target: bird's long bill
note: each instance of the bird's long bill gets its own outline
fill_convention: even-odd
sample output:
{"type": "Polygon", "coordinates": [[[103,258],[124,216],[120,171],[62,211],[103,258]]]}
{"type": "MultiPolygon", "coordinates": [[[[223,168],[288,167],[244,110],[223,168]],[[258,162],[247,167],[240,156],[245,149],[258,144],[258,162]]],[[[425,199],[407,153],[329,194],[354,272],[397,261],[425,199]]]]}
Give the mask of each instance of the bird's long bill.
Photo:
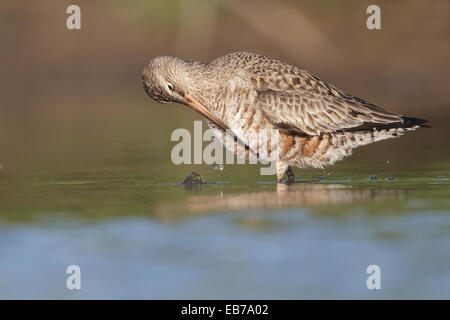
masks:
{"type": "Polygon", "coordinates": [[[188,94],[185,95],[184,103],[188,106],[202,115],[211,121],[224,130],[228,130],[228,126],[223,123],[222,121],[217,118],[207,109],[195,99],[195,98],[188,94]]]}

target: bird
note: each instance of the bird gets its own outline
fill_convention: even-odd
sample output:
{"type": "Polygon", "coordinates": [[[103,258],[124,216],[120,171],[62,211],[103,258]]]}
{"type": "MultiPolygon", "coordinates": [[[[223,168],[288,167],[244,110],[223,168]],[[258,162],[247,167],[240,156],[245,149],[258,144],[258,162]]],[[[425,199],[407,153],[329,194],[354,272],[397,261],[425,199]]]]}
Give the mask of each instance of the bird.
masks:
{"type": "Polygon", "coordinates": [[[427,126],[427,120],[396,114],[349,94],[322,80],[305,70],[259,54],[248,52],[233,52],[206,63],[169,56],[159,56],[152,58],[143,70],[142,79],[144,89],[149,97],[160,103],[181,103],[201,114],[216,136],[229,149],[246,157],[259,156],[257,134],[264,130],[276,130],[279,138],[268,149],[266,160],[273,154],[277,154],[276,165],[277,182],[281,183],[286,173],[288,184],[296,181],[292,167],[305,168],[322,168],[350,155],[354,148],[387,139],[401,136],[404,132],[427,126]],[[232,135],[233,140],[226,139],[232,135]]]}

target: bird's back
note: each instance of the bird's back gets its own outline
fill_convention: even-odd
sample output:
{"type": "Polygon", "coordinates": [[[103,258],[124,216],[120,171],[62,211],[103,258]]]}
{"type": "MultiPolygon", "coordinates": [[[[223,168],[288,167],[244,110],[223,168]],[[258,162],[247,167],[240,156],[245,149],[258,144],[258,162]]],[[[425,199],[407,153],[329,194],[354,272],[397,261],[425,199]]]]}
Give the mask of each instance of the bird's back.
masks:
{"type": "MultiPolygon", "coordinates": [[[[345,130],[359,131],[375,129],[386,129],[396,127],[411,127],[423,125],[426,121],[420,119],[405,117],[385,110],[362,99],[356,97],[338,89],[334,86],[299,68],[258,54],[245,52],[237,52],[226,55],[215,60],[210,63],[212,68],[219,67],[227,70],[231,73],[247,82],[247,90],[242,89],[241,93],[252,97],[251,104],[256,108],[260,108],[264,114],[277,128],[307,135],[319,135],[323,133],[337,132],[345,130]]],[[[243,99],[239,99],[244,103],[248,102],[243,99]]],[[[234,94],[239,95],[239,89],[234,94]]]]}

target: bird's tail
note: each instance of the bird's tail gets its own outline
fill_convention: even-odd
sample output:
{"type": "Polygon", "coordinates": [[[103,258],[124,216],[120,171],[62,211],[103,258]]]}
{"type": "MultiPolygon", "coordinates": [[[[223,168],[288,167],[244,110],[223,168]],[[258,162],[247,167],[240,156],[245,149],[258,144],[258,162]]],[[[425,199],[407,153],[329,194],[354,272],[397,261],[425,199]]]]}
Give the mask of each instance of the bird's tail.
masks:
{"type": "Polygon", "coordinates": [[[426,127],[430,128],[430,126],[425,124],[428,123],[428,120],[410,117],[404,117],[403,115],[402,120],[403,120],[402,127],[408,128],[411,127],[426,127]]]}

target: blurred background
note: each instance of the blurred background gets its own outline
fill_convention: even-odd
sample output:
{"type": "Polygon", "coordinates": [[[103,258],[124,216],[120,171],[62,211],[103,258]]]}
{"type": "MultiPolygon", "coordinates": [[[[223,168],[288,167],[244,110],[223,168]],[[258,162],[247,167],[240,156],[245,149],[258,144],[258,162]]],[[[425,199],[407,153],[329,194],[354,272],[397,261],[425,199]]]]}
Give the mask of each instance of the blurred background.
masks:
{"type": "MultiPolygon", "coordinates": [[[[450,75],[449,12],[448,1],[433,1],[432,6],[426,1],[378,1],[382,8],[382,29],[373,31],[366,29],[366,9],[370,1],[336,1],[330,0],[308,1],[158,1],[135,1],[132,6],[122,1],[95,2],[78,0],[82,15],[82,29],[71,31],[66,28],[66,9],[70,1],[42,1],[34,3],[23,1],[3,1],[1,5],[1,87],[0,132],[2,175],[26,173],[27,177],[49,169],[67,171],[88,170],[94,157],[111,151],[136,154],[134,165],[149,166],[154,158],[169,160],[169,134],[174,128],[191,126],[192,120],[202,118],[181,105],[157,105],[147,97],[142,89],[140,76],[143,68],[152,57],[159,55],[172,55],[206,62],[233,51],[252,51],[296,65],[348,92],[394,112],[429,119],[434,130],[423,130],[419,135],[429,137],[427,143],[440,144],[443,151],[449,146],[447,129],[450,75]],[[439,139],[431,139],[431,134],[443,128],[439,139]]],[[[396,149],[406,141],[385,142],[381,150],[396,149]]],[[[100,162],[106,166],[120,165],[126,159],[115,158],[100,162]]],[[[419,151],[408,155],[420,156],[423,145],[413,147],[419,151]]],[[[427,153],[423,155],[426,161],[440,155],[427,153]]]]}
{"type": "Polygon", "coordinates": [[[448,297],[450,273],[442,248],[450,246],[449,160],[450,6],[447,0],[370,1],[362,0],[276,0],[225,1],[219,0],[53,1],[1,1],[0,6],[0,270],[0,297],[27,297],[218,298],[376,297],[365,288],[365,268],[375,257],[399,272],[407,262],[411,270],[400,278],[391,270],[392,289],[380,297],[448,297]],[[177,128],[193,129],[193,121],[202,117],[182,105],[158,105],[147,97],[140,82],[142,69],[154,55],[171,55],[205,62],[234,51],[256,52],[300,67],[341,89],[394,112],[430,120],[431,129],[421,129],[394,140],[381,142],[356,150],[353,156],[325,170],[296,170],[297,177],[308,180],[323,176],[329,180],[278,191],[271,176],[259,176],[259,166],[228,166],[220,173],[205,165],[175,166],[170,161],[170,133],[177,128]],[[91,267],[91,287],[78,294],[63,289],[65,265],[78,262],[91,267]],[[231,183],[192,190],[167,185],[181,181],[193,170],[208,180],[231,183]],[[366,8],[373,3],[381,6],[381,30],[366,29],[366,8]],[[66,29],[66,8],[73,3],[81,7],[81,30],[66,29]],[[108,290],[112,278],[122,277],[119,291],[108,290]],[[179,288],[178,281],[184,281],[196,288],[192,292],[179,288]],[[158,291],[143,285],[143,278],[157,285],[158,291]],[[426,269],[429,277],[413,283],[426,269]],[[380,177],[379,182],[366,180],[373,173],[380,177]],[[295,276],[300,268],[308,281],[295,276]],[[336,280],[336,269],[347,275],[336,280]],[[428,264],[421,264],[427,251],[428,264]],[[346,255],[346,262],[334,264],[346,255]],[[306,244],[294,247],[292,241],[306,244]],[[34,271],[23,265],[36,265],[34,271]],[[383,180],[391,175],[396,181],[383,180]]]}

